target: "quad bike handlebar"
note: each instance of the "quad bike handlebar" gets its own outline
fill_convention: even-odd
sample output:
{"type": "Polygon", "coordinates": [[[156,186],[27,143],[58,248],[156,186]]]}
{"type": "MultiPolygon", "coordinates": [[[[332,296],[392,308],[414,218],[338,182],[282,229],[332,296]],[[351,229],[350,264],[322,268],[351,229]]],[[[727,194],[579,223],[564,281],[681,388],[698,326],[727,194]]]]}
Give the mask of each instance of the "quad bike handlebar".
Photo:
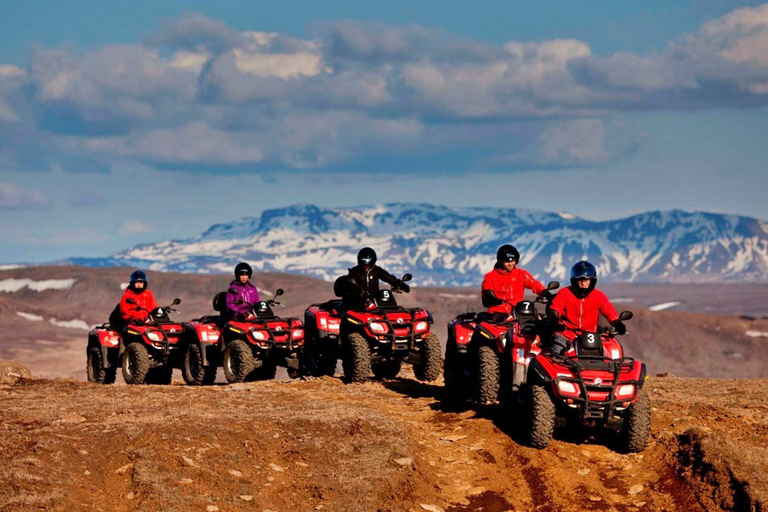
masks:
{"type": "Polygon", "coordinates": [[[172,307],[181,303],[180,298],[175,298],[171,304],[163,308],[159,307],[152,310],[139,306],[133,298],[127,298],[126,303],[130,304],[135,306],[137,311],[145,311],[151,314],[158,309],[163,309],[166,311],[174,313],[180,313],[180,311],[172,307]]]}

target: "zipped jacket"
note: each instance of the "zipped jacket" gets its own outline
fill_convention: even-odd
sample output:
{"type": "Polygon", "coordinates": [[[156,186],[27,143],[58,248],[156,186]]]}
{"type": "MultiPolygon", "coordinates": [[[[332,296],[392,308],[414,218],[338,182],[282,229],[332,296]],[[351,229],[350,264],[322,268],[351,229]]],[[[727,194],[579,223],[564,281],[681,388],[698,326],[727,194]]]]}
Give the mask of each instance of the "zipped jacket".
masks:
{"type": "Polygon", "coordinates": [[[149,316],[149,312],[158,307],[157,303],[152,292],[148,289],[144,289],[139,293],[129,287],[125,291],[120,301],[119,308],[122,319],[127,323],[144,322],[149,316]],[[129,304],[126,300],[132,298],[136,304],[129,304]]]}
{"type": "Polygon", "coordinates": [[[511,272],[498,267],[485,275],[481,287],[481,296],[484,306],[488,307],[488,313],[503,313],[507,315],[511,314],[512,307],[524,298],[525,289],[529,289],[537,295],[541,295],[546,289],[544,285],[538,281],[527,271],[516,267],[511,272]],[[489,300],[485,291],[491,291],[498,301],[489,300]]]}
{"type": "Polygon", "coordinates": [[[342,296],[346,308],[356,308],[362,305],[366,296],[374,298],[378,295],[379,289],[379,281],[381,280],[389,284],[393,287],[399,287],[402,281],[378,266],[374,265],[367,273],[362,266],[359,265],[352,268],[348,269],[348,276],[360,287],[348,286],[342,296]]]}
{"type": "Polygon", "coordinates": [[[610,324],[618,320],[619,316],[615,308],[602,291],[594,289],[583,298],[577,297],[572,290],[573,286],[569,286],[559,291],[550,305],[550,309],[557,312],[566,329],[562,334],[572,341],[577,335],[571,329],[577,329],[593,333],[597,330],[600,313],[604,316],[610,324]]]}
{"type": "Polygon", "coordinates": [[[232,281],[226,295],[226,308],[228,313],[233,317],[240,319],[245,318],[253,307],[260,301],[259,293],[255,285],[248,281],[244,284],[237,279],[232,281]]]}

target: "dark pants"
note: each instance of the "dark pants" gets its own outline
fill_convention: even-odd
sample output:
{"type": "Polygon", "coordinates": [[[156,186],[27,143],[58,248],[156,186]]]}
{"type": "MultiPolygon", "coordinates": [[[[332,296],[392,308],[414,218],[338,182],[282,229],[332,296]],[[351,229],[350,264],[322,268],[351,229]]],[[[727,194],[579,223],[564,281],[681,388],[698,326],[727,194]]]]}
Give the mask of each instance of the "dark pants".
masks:
{"type": "Polygon", "coordinates": [[[554,354],[561,355],[565,353],[568,347],[571,342],[568,338],[561,333],[556,333],[552,336],[549,349],[550,353],[554,354]]]}

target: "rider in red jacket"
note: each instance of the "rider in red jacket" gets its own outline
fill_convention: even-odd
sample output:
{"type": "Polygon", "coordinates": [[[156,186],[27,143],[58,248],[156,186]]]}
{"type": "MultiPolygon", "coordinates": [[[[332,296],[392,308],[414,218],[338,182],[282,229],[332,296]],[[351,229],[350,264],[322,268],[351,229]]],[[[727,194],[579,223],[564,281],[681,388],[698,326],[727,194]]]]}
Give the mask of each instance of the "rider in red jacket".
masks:
{"type": "Polygon", "coordinates": [[[590,332],[597,331],[600,313],[611,323],[618,334],[626,334],[626,327],[620,320],[615,308],[602,291],[595,289],[597,278],[596,268],[590,263],[586,261],[580,261],[571,268],[571,285],[559,291],[550,305],[550,311],[558,312],[559,320],[564,327],[563,332],[555,334],[552,346],[552,353],[563,353],[569,344],[577,335],[574,329],[590,332]]]}
{"type": "Polygon", "coordinates": [[[497,261],[493,270],[485,275],[481,289],[481,295],[483,306],[488,308],[488,313],[499,313],[510,316],[513,306],[524,299],[525,288],[531,290],[537,295],[550,299],[552,295],[542,283],[533,278],[530,273],[517,267],[520,256],[516,248],[511,245],[502,245],[497,252],[497,261]]]}
{"type": "Polygon", "coordinates": [[[125,323],[144,323],[148,318],[151,311],[158,307],[157,303],[152,292],[148,288],[148,284],[146,275],[143,271],[137,270],[131,274],[129,284],[122,297],[119,305],[120,315],[125,323]],[[134,300],[136,304],[129,304],[126,300],[130,298],[134,300]]]}

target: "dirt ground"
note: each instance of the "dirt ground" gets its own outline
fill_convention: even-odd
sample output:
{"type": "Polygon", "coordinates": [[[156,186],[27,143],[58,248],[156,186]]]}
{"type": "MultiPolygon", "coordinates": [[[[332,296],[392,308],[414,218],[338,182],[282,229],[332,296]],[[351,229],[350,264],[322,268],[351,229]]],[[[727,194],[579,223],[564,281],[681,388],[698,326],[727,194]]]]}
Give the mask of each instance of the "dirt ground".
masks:
{"type": "Polygon", "coordinates": [[[766,510],[768,482],[768,380],[710,380],[655,377],[647,381],[653,404],[653,432],[650,447],[641,454],[620,454],[610,436],[576,437],[560,432],[546,450],[524,447],[514,419],[492,411],[446,409],[441,401],[442,385],[419,383],[407,374],[402,378],[351,385],[330,377],[305,381],[273,381],[194,388],[175,383],[171,386],[104,386],[67,380],[24,379],[0,386],[0,510],[207,511],[485,511],[647,511],[766,510]]]}

